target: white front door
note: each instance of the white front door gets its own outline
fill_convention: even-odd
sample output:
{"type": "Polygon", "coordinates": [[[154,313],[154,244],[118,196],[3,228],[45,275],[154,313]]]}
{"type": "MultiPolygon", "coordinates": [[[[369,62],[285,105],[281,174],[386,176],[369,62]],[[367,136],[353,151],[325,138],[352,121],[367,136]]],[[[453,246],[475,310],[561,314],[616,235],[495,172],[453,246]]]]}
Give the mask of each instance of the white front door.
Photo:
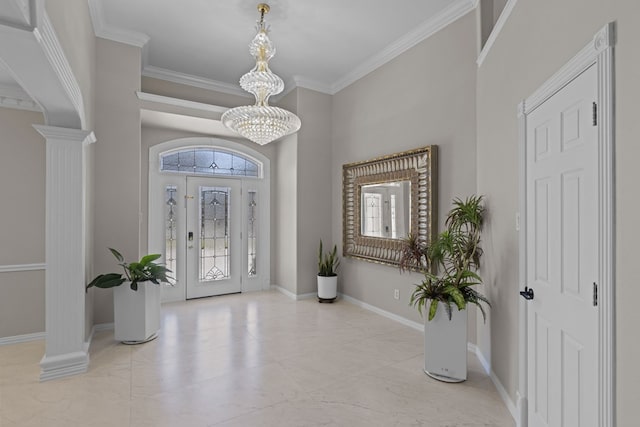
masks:
{"type": "Polygon", "coordinates": [[[533,290],[533,299],[528,302],[528,426],[577,427],[598,426],[598,308],[594,299],[594,288],[598,275],[597,161],[598,157],[597,127],[592,124],[593,104],[597,98],[597,67],[592,66],[528,115],[526,124],[527,134],[526,194],[527,206],[527,286],[533,290]]]}
{"type": "Polygon", "coordinates": [[[242,226],[241,181],[233,179],[221,179],[189,176],[187,180],[186,213],[187,224],[186,275],[186,295],[187,299],[241,292],[241,266],[242,242],[241,238],[242,226]]]}

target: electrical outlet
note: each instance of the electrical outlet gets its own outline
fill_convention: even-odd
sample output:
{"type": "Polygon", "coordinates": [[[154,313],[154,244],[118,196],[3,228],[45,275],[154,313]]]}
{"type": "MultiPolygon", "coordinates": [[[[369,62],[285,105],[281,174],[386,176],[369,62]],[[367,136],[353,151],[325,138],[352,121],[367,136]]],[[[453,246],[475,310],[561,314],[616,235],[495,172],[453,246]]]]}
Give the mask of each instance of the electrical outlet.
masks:
{"type": "Polygon", "coordinates": [[[394,299],[399,300],[400,296],[400,294],[399,289],[394,289],[394,299]]]}

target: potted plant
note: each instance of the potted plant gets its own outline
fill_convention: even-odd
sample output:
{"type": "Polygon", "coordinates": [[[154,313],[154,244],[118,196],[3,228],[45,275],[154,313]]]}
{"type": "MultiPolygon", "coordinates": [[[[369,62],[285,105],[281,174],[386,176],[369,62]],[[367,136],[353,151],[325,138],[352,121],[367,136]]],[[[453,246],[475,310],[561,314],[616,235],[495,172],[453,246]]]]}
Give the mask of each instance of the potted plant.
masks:
{"type": "Polygon", "coordinates": [[[337,297],[337,276],[336,271],[339,264],[339,260],[337,256],[337,248],[336,244],[331,252],[324,253],[322,239],[320,242],[318,253],[318,274],[317,278],[318,292],[318,299],[320,303],[327,302],[333,302],[337,297]]]}
{"type": "Polygon", "coordinates": [[[127,263],[117,250],[109,248],[125,273],[116,273],[100,274],[86,286],[86,290],[92,287],[103,288],[114,288],[114,333],[115,339],[126,344],[137,344],[149,341],[157,337],[157,333],[160,327],[160,291],[159,286],[145,286],[146,281],[156,285],[169,282],[171,271],[162,264],[154,262],[162,256],[158,254],[151,254],[144,256],[137,262],[127,263]]]}
{"type": "Polygon", "coordinates": [[[416,285],[410,299],[410,304],[416,307],[422,316],[425,307],[428,313],[425,323],[425,372],[432,377],[445,381],[454,382],[465,381],[467,374],[467,303],[478,305],[484,319],[486,315],[482,302],[490,306],[488,299],[472,287],[483,282],[477,271],[483,251],[480,245],[485,210],[482,196],[472,196],[463,201],[456,198],[453,202],[454,206],[448,214],[445,223],[446,229],[439,234],[429,246],[420,241],[414,234],[410,234],[404,242],[400,260],[400,271],[408,269],[417,270],[423,273],[424,277],[421,283],[416,285]]]}

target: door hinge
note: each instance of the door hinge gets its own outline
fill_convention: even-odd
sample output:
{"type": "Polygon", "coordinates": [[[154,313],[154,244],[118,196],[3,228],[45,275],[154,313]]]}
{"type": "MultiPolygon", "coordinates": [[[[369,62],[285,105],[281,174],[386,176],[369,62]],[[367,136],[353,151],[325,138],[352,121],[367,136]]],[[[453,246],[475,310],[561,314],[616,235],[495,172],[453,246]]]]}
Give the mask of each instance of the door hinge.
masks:
{"type": "Polygon", "coordinates": [[[593,126],[597,126],[597,104],[598,103],[594,102],[592,104],[592,113],[593,111],[592,124],[593,126]]]}
{"type": "Polygon", "coordinates": [[[593,284],[593,306],[597,306],[598,304],[598,287],[596,283],[594,281],[593,284]]]}

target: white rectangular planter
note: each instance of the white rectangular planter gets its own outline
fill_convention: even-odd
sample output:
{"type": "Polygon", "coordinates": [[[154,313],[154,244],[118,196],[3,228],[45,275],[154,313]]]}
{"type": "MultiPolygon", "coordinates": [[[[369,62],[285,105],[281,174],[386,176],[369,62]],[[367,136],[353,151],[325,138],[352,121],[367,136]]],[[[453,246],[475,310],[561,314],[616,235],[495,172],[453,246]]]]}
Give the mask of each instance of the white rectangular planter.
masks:
{"type": "Polygon", "coordinates": [[[428,321],[428,303],[425,315],[425,331],[424,335],[425,341],[425,362],[424,369],[427,374],[439,380],[449,382],[460,382],[466,380],[467,376],[467,310],[460,311],[454,306],[452,310],[452,317],[450,321],[444,306],[440,303],[434,320],[428,321]]]}
{"type": "Polygon", "coordinates": [[[126,343],[138,343],[147,341],[153,338],[160,328],[160,286],[150,283],[139,284],[137,292],[130,289],[130,282],[126,282],[114,289],[114,335],[116,340],[126,343]]]}
{"type": "Polygon", "coordinates": [[[322,300],[331,300],[336,299],[337,295],[337,276],[322,276],[318,275],[317,278],[318,294],[318,298],[322,300]]]}

